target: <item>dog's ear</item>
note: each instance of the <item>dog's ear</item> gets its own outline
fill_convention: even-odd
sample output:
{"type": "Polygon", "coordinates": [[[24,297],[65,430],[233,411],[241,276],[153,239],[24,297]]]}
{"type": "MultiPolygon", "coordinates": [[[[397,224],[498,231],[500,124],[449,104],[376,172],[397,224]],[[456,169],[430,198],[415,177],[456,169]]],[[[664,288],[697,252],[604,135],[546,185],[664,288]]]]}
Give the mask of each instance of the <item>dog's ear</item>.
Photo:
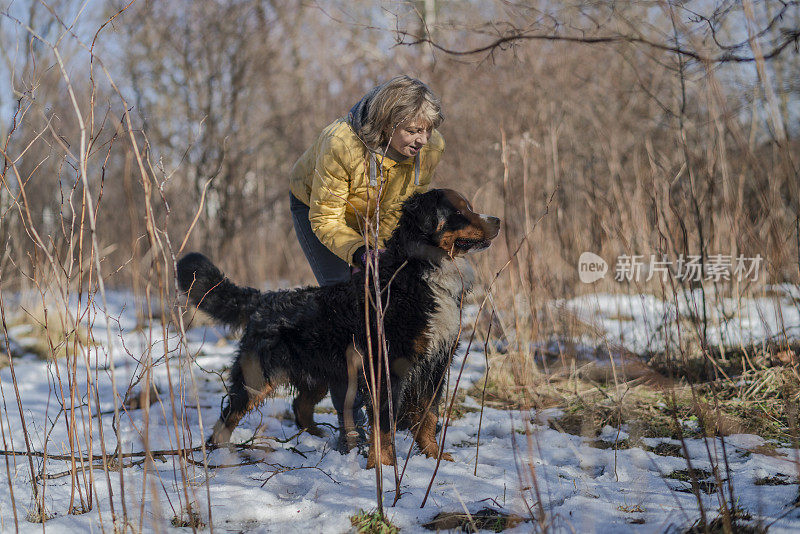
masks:
{"type": "Polygon", "coordinates": [[[441,193],[439,189],[434,189],[427,192],[414,194],[405,201],[402,209],[401,224],[413,229],[425,236],[431,236],[436,232],[439,221],[438,209],[441,193]]]}

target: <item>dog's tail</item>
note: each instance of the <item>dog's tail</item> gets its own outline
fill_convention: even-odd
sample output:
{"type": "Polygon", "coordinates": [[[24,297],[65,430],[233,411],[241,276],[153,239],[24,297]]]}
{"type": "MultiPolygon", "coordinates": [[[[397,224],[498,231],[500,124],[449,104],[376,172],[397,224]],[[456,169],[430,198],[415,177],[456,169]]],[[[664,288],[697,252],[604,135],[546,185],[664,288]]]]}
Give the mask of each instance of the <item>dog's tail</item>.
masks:
{"type": "Polygon", "coordinates": [[[181,290],[188,293],[189,301],[221,323],[237,327],[244,326],[253,312],[258,308],[260,293],[257,289],[238,286],[233,283],[206,257],[199,253],[189,253],[177,262],[177,278],[181,290]]]}

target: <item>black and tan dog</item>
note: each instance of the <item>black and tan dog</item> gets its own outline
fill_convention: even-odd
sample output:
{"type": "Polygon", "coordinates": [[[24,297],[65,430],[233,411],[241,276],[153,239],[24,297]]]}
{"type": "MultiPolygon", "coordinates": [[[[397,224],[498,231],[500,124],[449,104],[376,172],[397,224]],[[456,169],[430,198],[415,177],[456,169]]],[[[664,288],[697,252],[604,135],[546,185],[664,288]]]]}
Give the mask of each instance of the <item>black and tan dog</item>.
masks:
{"type": "MultiPolygon", "coordinates": [[[[329,383],[356,381],[365,399],[369,399],[365,369],[369,369],[365,347],[373,343],[372,355],[378,353],[374,306],[370,304],[370,330],[366,329],[364,272],[356,273],[351,281],[332,286],[265,292],[233,284],[204,256],[193,252],[177,262],[178,283],[193,304],[220,322],[244,328],[230,378],[229,398],[210,439],[213,444],[227,443],[239,420],[268,396],[279,385],[290,383],[298,393],[293,405],[298,426],[313,429],[313,407],[325,396],[329,383]]],[[[454,190],[438,189],[410,197],[404,204],[399,222],[379,259],[379,276],[384,314],[384,328],[390,372],[393,413],[402,415],[414,432],[418,446],[429,457],[439,453],[435,432],[442,383],[460,328],[460,304],[473,283],[472,269],[462,256],[468,252],[486,249],[499,232],[500,219],[475,213],[468,201],[454,190]]],[[[382,463],[390,465],[395,461],[389,432],[389,402],[384,371],[381,382],[380,445],[382,463]]],[[[367,467],[373,467],[377,458],[372,437],[367,467]]]]}

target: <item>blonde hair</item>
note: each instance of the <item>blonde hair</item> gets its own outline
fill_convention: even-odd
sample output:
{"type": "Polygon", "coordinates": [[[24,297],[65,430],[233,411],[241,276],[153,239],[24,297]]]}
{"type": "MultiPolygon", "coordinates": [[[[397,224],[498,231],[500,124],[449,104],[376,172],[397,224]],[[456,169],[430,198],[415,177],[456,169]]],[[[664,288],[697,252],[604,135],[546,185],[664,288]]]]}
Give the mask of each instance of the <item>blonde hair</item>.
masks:
{"type": "Polygon", "coordinates": [[[441,109],[441,101],[423,82],[405,75],[397,76],[380,86],[370,103],[366,122],[361,130],[361,138],[371,149],[377,149],[388,144],[392,133],[397,126],[405,122],[418,121],[432,129],[438,128],[444,119],[441,109]]]}

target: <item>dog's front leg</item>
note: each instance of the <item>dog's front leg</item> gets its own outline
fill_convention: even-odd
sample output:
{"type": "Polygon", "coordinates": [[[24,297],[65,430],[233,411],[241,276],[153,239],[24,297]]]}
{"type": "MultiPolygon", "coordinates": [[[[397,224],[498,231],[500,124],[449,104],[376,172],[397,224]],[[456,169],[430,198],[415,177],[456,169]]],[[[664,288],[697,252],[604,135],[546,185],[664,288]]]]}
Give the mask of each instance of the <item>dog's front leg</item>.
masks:
{"type": "MultiPolygon", "coordinates": [[[[409,408],[412,423],[411,428],[414,438],[421,452],[428,457],[436,458],[439,454],[439,447],[436,437],[436,427],[438,419],[437,408],[431,401],[431,399],[422,398],[417,401],[415,406],[409,408]]],[[[455,461],[449,453],[442,453],[442,459],[448,461],[455,461]]]]}
{"type": "Polygon", "coordinates": [[[393,444],[392,422],[396,422],[401,409],[401,405],[407,380],[408,368],[402,368],[398,374],[398,368],[396,359],[392,366],[391,381],[391,419],[390,412],[389,396],[385,393],[388,388],[386,381],[383,381],[381,388],[381,397],[379,413],[380,430],[378,433],[380,440],[376,447],[375,432],[374,409],[369,410],[371,434],[370,448],[367,465],[368,469],[374,467],[377,461],[376,449],[381,451],[381,462],[386,465],[394,465],[395,455],[393,444]]]}
{"type": "MultiPolygon", "coordinates": [[[[374,468],[380,456],[380,462],[384,465],[391,466],[395,464],[395,453],[392,440],[392,435],[388,424],[381,426],[380,431],[376,433],[375,419],[372,407],[368,412],[370,427],[370,443],[368,457],[366,467],[368,469],[374,468]]],[[[384,419],[381,413],[379,420],[384,419]]],[[[388,420],[388,410],[387,412],[387,422],[388,420]]]]}
{"type": "MultiPolygon", "coordinates": [[[[371,469],[375,466],[380,455],[380,462],[385,465],[395,465],[395,451],[393,445],[393,440],[387,391],[387,380],[381,380],[380,389],[381,395],[379,401],[379,406],[376,410],[375,404],[371,403],[368,412],[370,428],[370,445],[366,468],[371,469]],[[376,414],[380,429],[376,431],[376,414]]],[[[396,414],[396,404],[400,398],[399,393],[402,389],[400,381],[392,375],[392,393],[393,407],[396,414]]]]}

